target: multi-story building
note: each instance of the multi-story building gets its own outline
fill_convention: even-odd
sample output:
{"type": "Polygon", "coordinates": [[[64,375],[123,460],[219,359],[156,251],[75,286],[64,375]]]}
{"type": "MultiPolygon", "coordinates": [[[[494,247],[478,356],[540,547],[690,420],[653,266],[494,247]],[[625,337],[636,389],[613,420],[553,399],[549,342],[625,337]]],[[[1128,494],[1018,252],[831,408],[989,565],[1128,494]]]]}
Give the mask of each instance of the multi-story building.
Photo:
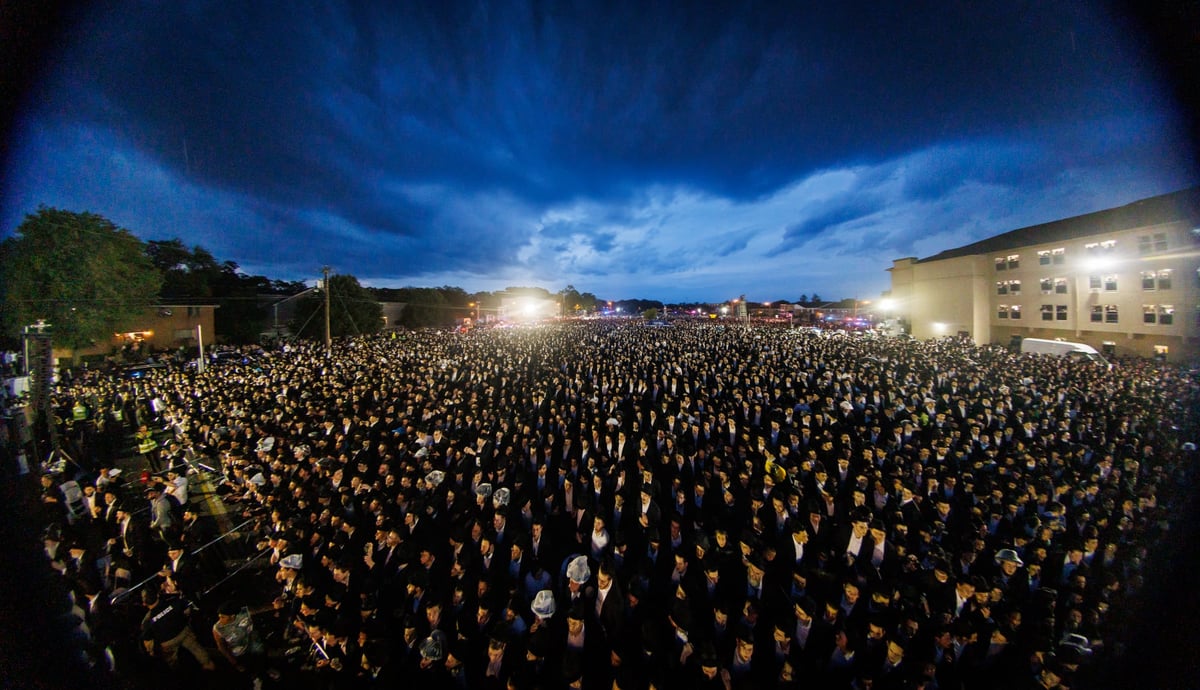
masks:
{"type": "Polygon", "coordinates": [[[977,343],[1011,344],[1024,337],[1057,338],[1086,343],[1111,354],[1161,355],[1172,361],[1200,355],[1200,188],[1194,188],[1088,214],[1019,229],[922,259],[911,257],[895,260],[891,271],[891,302],[896,315],[908,319],[913,336],[920,339],[960,334],[969,336],[977,343]]]}

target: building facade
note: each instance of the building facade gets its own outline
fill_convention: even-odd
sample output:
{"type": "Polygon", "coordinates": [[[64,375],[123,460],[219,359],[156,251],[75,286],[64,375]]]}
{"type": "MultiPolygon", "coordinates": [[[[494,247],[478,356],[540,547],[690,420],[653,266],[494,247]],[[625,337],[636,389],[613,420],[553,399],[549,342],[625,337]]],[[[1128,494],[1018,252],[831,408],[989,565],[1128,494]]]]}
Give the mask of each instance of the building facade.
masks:
{"type": "Polygon", "coordinates": [[[922,259],[911,257],[895,260],[891,269],[891,299],[896,315],[909,320],[913,336],[920,339],[964,334],[978,343],[1013,344],[1023,336],[1083,342],[1112,355],[1162,356],[1176,362],[1200,355],[1200,188],[1194,188],[1102,211],[1020,229],[922,259]]]}
{"type": "Polygon", "coordinates": [[[55,357],[67,360],[100,358],[130,348],[147,352],[198,347],[201,336],[206,347],[215,341],[214,323],[216,304],[191,305],[161,304],[148,307],[137,316],[117,325],[112,337],[106,342],[100,342],[88,348],[73,349],[56,347],[54,351],[55,357]]]}

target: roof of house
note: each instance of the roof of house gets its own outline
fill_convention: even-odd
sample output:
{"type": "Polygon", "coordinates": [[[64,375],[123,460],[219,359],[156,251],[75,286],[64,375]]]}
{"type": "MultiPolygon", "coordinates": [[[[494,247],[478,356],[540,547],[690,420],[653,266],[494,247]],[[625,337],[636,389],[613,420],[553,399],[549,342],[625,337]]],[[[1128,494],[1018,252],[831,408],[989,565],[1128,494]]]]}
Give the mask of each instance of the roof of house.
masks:
{"type": "Polygon", "coordinates": [[[944,251],[918,261],[925,262],[1004,251],[1025,246],[1072,240],[1183,220],[1200,221],[1200,186],[1141,200],[1118,207],[1017,229],[970,244],[944,251]]]}

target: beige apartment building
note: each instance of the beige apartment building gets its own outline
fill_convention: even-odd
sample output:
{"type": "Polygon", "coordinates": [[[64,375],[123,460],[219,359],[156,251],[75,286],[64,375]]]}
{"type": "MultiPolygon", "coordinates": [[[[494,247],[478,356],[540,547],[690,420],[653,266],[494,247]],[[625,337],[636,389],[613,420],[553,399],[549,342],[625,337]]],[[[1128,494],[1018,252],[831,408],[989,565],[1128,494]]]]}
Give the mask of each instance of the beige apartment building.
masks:
{"type": "Polygon", "coordinates": [[[1194,188],[1092,213],[1019,229],[922,259],[911,257],[895,260],[891,272],[891,301],[895,315],[908,319],[913,337],[924,339],[956,334],[969,336],[977,343],[1010,344],[1023,337],[1056,338],[1085,343],[1113,355],[1163,356],[1176,362],[1200,355],[1200,188],[1194,188]]]}

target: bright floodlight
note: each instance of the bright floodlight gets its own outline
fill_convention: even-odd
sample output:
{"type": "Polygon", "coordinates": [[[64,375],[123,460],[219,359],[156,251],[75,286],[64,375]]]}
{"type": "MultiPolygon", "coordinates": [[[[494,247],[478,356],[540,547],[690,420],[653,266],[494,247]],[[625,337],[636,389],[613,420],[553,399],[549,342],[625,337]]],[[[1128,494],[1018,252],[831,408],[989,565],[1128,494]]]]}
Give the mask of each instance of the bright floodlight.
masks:
{"type": "Polygon", "coordinates": [[[522,303],[521,310],[522,314],[527,318],[531,318],[537,315],[538,310],[538,306],[536,302],[532,300],[528,300],[522,303]]]}
{"type": "Polygon", "coordinates": [[[1085,272],[1095,272],[1104,270],[1114,267],[1115,261],[1112,257],[1100,256],[1098,257],[1092,257],[1088,258],[1081,263],[1085,272]]]}
{"type": "Polygon", "coordinates": [[[889,312],[893,310],[896,305],[895,300],[889,298],[885,298],[880,300],[879,305],[880,309],[885,312],[889,312]]]}

